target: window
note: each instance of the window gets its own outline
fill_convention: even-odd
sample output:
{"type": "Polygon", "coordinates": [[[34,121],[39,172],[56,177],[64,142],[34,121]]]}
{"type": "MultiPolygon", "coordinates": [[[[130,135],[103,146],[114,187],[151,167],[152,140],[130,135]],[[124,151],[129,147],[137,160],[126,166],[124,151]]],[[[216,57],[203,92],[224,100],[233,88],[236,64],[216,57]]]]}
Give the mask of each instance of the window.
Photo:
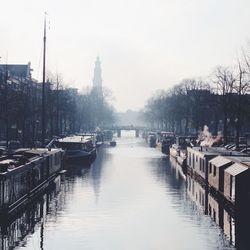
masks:
{"type": "Polygon", "coordinates": [[[230,189],[231,196],[231,200],[234,201],[235,201],[235,176],[231,176],[231,191],[230,189]]]}
{"type": "Polygon", "coordinates": [[[217,167],[213,166],[213,176],[216,176],[216,168],[217,167]]]}
{"type": "Polygon", "coordinates": [[[213,220],[216,221],[216,212],[214,208],[213,211],[213,220]]]}
{"type": "Polygon", "coordinates": [[[209,163],[209,174],[213,173],[212,172],[212,165],[213,164],[209,163]]]}

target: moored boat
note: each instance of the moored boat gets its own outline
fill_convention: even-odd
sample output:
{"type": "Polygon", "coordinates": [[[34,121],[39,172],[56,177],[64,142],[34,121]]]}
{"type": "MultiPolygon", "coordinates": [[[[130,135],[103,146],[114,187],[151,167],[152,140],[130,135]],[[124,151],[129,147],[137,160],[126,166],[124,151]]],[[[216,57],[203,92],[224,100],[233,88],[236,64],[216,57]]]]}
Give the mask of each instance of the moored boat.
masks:
{"type": "Polygon", "coordinates": [[[175,134],[172,132],[165,132],[163,131],[159,133],[159,143],[162,153],[167,154],[169,154],[170,148],[170,147],[174,142],[175,138],[175,134]]]}
{"type": "Polygon", "coordinates": [[[54,143],[56,146],[65,150],[65,160],[68,162],[80,162],[78,163],[84,162],[88,162],[92,160],[96,157],[96,149],[95,142],[94,144],[95,139],[93,135],[80,135],[82,136],[77,135],[79,136],[66,137],[61,139],[57,139],[54,143]]]}
{"type": "Polygon", "coordinates": [[[149,132],[146,138],[146,140],[150,147],[156,147],[157,136],[155,132],[149,132]]]}
{"type": "Polygon", "coordinates": [[[116,141],[112,140],[111,142],[110,140],[110,146],[116,146],[116,141]]]}
{"type": "Polygon", "coordinates": [[[28,202],[33,197],[42,190],[47,187],[49,183],[53,180],[62,168],[63,149],[56,149],[38,148],[36,149],[19,149],[14,153],[1,158],[0,163],[0,213],[1,215],[12,212],[21,205],[28,202]]]}
{"type": "Polygon", "coordinates": [[[176,144],[172,144],[169,148],[169,153],[172,157],[177,158],[177,156],[181,155],[180,154],[180,147],[176,144]]]}
{"type": "Polygon", "coordinates": [[[180,165],[181,166],[185,168],[186,166],[187,150],[187,146],[191,146],[193,141],[196,139],[194,137],[184,136],[178,136],[177,135],[175,144],[172,144],[171,148],[170,146],[170,155],[174,157],[180,165]]]}

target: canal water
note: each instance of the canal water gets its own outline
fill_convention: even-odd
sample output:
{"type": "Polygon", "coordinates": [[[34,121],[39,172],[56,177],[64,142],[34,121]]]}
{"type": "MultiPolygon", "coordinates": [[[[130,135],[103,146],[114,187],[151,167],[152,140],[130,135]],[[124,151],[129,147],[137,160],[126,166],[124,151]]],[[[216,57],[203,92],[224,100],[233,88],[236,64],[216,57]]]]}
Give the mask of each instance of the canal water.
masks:
{"type": "Polygon", "coordinates": [[[76,250],[80,249],[93,250],[143,250],[190,249],[195,250],[234,249],[222,231],[212,219],[204,214],[188,191],[186,178],[179,167],[171,160],[162,154],[159,149],[148,147],[143,139],[135,137],[135,133],[122,131],[122,137],[117,140],[117,147],[105,146],[98,151],[98,156],[94,163],[89,166],[68,166],[67,174],[56,182],[54,189],[49,191],[34,204],[23,212],[20,216],[10,221],[6,227],[2,227],[2,249],[7,249],[11,246],[17,249],[76,250]]]}

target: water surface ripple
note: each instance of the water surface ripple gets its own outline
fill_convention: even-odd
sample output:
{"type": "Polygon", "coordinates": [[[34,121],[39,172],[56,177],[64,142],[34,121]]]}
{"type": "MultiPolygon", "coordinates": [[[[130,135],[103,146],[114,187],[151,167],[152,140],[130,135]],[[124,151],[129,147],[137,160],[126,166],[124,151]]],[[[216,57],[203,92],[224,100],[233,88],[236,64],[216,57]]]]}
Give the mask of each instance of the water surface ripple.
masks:
{"type": "Polygon", "coordinates": [[[117,147],[105,147],[99,150],[97,159],[90,167],[76,166],[71,166],[65,178],[61,183],[60,191],[54,195],[49,195],[45,203],[46,211],[43,217],[36,224],[33,231],[20,241],[16,249],[54,249],[67,250],[72,249],[101,250],[143,250],[190,249],[194,250],[233,249],[217,225],[213,223],[210,217],[206,216],[201,212],[190,198],[187,192],[185,177],[172,162],[157,149],[149,148],[141,138],[134,138],[134,133],[122,133],[122,138],[117,141],[117,147]]]}

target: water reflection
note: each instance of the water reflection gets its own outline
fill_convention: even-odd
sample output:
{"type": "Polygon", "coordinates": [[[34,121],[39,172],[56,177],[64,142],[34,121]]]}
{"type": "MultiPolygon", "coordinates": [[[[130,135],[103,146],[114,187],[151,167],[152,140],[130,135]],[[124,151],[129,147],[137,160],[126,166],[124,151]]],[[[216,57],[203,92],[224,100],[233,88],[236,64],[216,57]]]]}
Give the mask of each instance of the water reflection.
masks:
{"type": "Polygon", "coordinates": [[[96,160],[92,163],[90,173],[93,185],[96,201],[98,201],[99,196],[100,192],[102,176],[103,168],[103,162],[111,161],[111,160],[108,154],[105,154],[104,150],[101,148],[99,148],[97,152],[97,156],[96,160]]]}
{"type": "Polygon", "coordinates": [[[60,176],[55,179],[54,183],[46,192],[46,193],[37,198],[32,204],[26,207],[23,211],[19,211],[12,215],[12,217],[7,217],[1,220],[0,224],[1,232],[1,240],[0,245],[2,250],[12,249],[18,246],[24,247],[27,242],[27,236],[37,230],[37,227],[40,227],[40,242],[39,244],[42,250],[43,248],[43,225],[47,215],[53,211],[53,213],[57,213],[57,211],[61,209],[61,205],[59,206],[57,205],[55,197],[59,194],[61,185],[60,182],[60,176]]]}
{"type": "Polygon", "coordinates": [[[236,246],[238,250],[239,249],[249,249],[250,244],[250,240],[248,234],[248,229],[250,220],[250,216],[248,212],[244,212],[245,209],[241,210],[233,210],[225,204],[220,199],[209,192],[208,188],[197,181],[191,177],[192,176],[187,175],[187,193],[191,199],[196,205],[204,214],[208,214],[211,218],[223,231],[226,237],[232,245],[236,246]]]}
{"type": "MultiPolygon", "coordinates": [[[[17,249],[94,249],[149,250],[174,249],[202,249],[206,250],[219,249],[231,249],[229,242],[224,237],[222,232],[209,216],[205,216],[203,212],[207,203],[207,209],[220,225],[221,211],[217,200],[204,191],[203,187],[184,175],[181,169],[172,159],[165,156],[157,149],[147,147],[143,140],[134,138],[134,133],[122,133],[122,138],[117,140],[117,147],[104,147],[99,149],[96,161],[87,166],[68,166],[68,171],[63,179],[58,190],[46,194],[22,215],[8,223],[1,230],[3,236],[1,242],[17,249]]],[[[224,211],[223,227],[226,234],[235,235],[228,238],[233,242],[237,242],[237,225],[231,216],[224,211]]]]}

